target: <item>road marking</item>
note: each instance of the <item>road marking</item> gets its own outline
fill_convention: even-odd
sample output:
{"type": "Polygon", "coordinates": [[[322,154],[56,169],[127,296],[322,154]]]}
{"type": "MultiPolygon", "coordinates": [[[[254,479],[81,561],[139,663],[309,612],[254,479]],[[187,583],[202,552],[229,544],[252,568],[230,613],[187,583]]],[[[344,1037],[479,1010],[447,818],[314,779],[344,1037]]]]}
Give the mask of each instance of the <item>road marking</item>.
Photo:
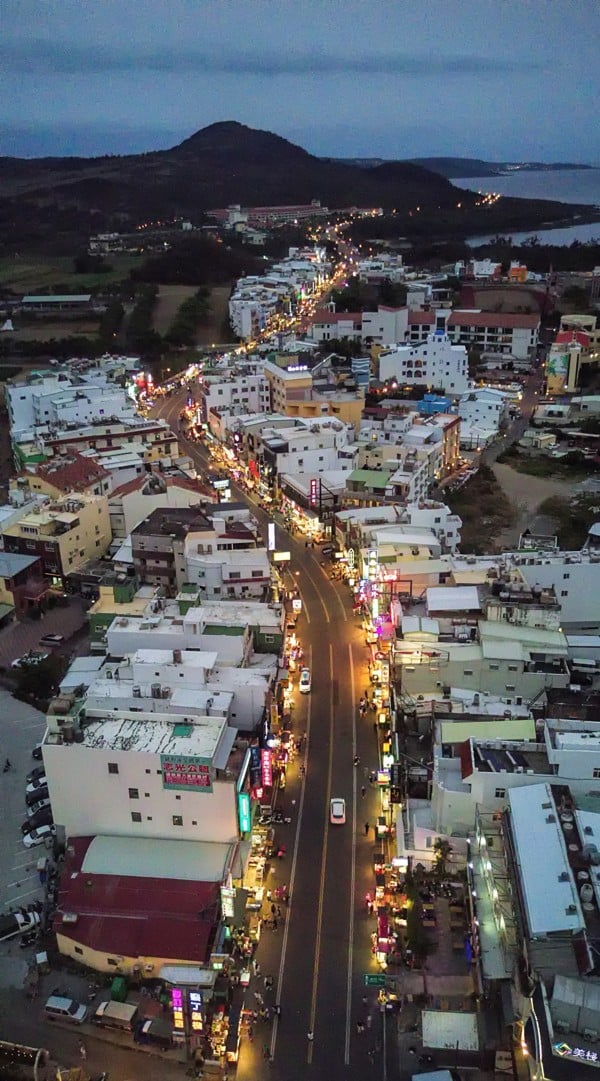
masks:
{"type": "Polygon", "coordinates": [[[40,884],[35,888],[27,891],[13,896],[7,899],[5,903],[11,905],[15,903],[13,902],[19,901],[34,894],[38,894],[42,888],[40,884]]]}
{"type": "MultiPolygon", "coordinates": [[[[319,899],[315,947],[315,960],[309,1024],[309,1031],[314,1033],[315,1029],[318,984],[324,901],[326,869],[329,833],[329,820],[332,779],[334,727],[333,719],[334,715],[334,687],[333,646],[330,641],[329,646],[330,676],[330,708],[329,731],[329,755],[327,781],[327,792],[326,796],[321,871],[319,889],[319,899]]],[[[307,1060],[308,1064],[312,1064],[314,1041],[308,1043],[307,1060]]]]}
{"type": "Polygon", "coordinates": [[[337,590],[331,581],[324,567],[318,562],[317,565],[324,575],[327,581],[331,582],[332,588],[335,596],[340,606],[343,620],[346,621],[348,620],[348,616],[341,597],[337,590]]]}
{"type": "MultiPolygon", "coordinates": [[[[353,767],[352,827],[352,843],[349,922],[348,949],[348,973],[347,980],[346,1013],[345,1049],[344,1062],[346,1066],[350,1064],[350,1045],[352,994],[354,923],[356,876],[356,848],[357,826],[357,770],[353,767]]],[[[355,679],[352,650],[352,644],[348,643],[349,654],[352,718],[352,749],[353,759],[357,752],[356,710],[355,687],[355,679]]]]}
{"type": "Polygon", "coordinates": [[[304,596],[300,587],[297,579],[292,571],[287,567],[287,572],[289,575],[293,586],[298,592],[302,601],[302,613],[306,619],[307,623],[310,624],[311,620],[304,596]]]}
{"type": "MultiPolygon", "coordinates": [[[[288,914],[285,923],[277,986],[276,1002],[281,1002],[281,998],[287,948],[294,896],[294,886],[305,796],[306,786],[306,775],[301,784],[301,788],[292,861],[290,873],[288,914]]],[[[308,702],[306,728],[306,741],[304,761],[307,761],[310,742],[312,696],[308,696],[308,702]]],[[[273,1026],[270,1049],[271,1057],[274,1058],[279,1022],[275,1016],[273,1026]]],[[[309,646],[309,663],[312,669],[312,646],[309,646]]]]}
{"type": "MultiPolygon", "coordinates": [[[[308,570],[306,566],[303,566],[302,569],[312,583],[314,587],[319,601],[322,605],[326,620],[329,624],[330,620],[330,615],[317,583],[308,570]]],[[[292,543],[296,543],[296,547],[300,546],[292,539],[292,543]]]]}

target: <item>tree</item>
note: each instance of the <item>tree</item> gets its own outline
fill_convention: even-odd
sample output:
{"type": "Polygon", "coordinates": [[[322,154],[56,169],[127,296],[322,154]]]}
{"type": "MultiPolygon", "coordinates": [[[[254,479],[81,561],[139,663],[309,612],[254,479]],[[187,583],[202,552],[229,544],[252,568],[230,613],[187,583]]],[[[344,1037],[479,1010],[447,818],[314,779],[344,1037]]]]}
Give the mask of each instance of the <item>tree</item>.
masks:
{"type": "Polygon", "coordinates": [[[444,838],[438,837],[434,844],[434,869],[436,874],[441,878],[447,873],[447,864],[453,850],[452,846],[448,840],[444,838]]]}
{"type": "Polygon", "coordinates": [[[38,663],[30,664],[25,663],[16,670],[16,697],[27,700],[33,699],[41,701],[46,700],[56,691],[66,669],[68,659],[58,654],[53,654],[38,663]]]}

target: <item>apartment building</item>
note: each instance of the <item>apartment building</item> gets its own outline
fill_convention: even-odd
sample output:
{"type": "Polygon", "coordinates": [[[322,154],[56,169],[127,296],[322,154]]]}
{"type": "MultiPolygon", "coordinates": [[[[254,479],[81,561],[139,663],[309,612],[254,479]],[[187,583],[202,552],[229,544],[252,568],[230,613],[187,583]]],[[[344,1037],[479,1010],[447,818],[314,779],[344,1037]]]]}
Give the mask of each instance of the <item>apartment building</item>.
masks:
{"type": "Polygon", "coordinates": [[[128,422],[102,422],[82,427],[72,426],[61,429],[39,428],[13,443],[13,453],[17,469],[21,470],[32,464],[36,464],[58,454],[65,449],[74,448],[81,453],[88,451],[107,451],[123,448],[129,448],[142,454],[145,463],[158,462],[169,464],[180,457],[177,438],[165,420],[147,420],[137,417],[128,422]]]}
{"type": "Polygon", "coordinates": [[[234,416],[238,414],[260,413],[270,410],[270,387],[263,372],[237,374],[224,372],[217,377],[204,377],[199,387],[200,397],[200,413],[202,420],[213,432],[212,416],[219,418],[224,413],[234,416]]]}
{"type": "Polygon", "coordinates": [[[32,509],[25,508],[19,517],[8,524],[2,524],[2,540],[5,551],[37,556],[41,559],[44,574],[54,583],[64,584],[69,574],[83,567],[86,563],[98,559],[107,552],[111,539],[107,495],[93,496],[78,494],[53,502],[49,500],[32,509]]]}
{"type": "Polygon", "coordinates": [[[267,600],[270,594],[271,570],[267,550],[263,547],[257,547],[247,550],[235,547],[235,538],[229,551],[213,552],[213,543],[207,542],[204,536],[199,542],[196,534],[190,533],[184,540],[185,582],[195,587],[201,599],[250,599],[267,600]]]}
{"type": "Polygon", "coordinates": [[[265,378],[269,386],[270,394],[270,410],[275,413],[288,415],[288,405],[295,405],[299,402],[310,400],[312,388],[312,374],[307,364],[288,357],[283,358],[283,363],[279,364],[269,359],[265,360],[263,368],[265,378]]]}
{"type": "Polygon", "coordinates": [[[84,455],[74,448],[65,448],[50,460],[30,465],[24,472],[9,480],[9,490],[20,489],[25,499],[32,498],[36,495],[46,496],[51,499],[57,499],[70,494],[97,495],[108,494],[110,487],[110,476],[107,470],[95,460],[84,455]]]}
{"type": "Polygon", "coordinates": [[[461,521],[459,516],[452,513],[445,504],[431,499],[417,503],[409,503],[405,505],[392,504],[376,507],[359,507],[335,511],[335,537],[340,550],[353,547],[357,550],[371,548],[375,535],[385,537],[388,528],[393,531],[399,526],[406,526],[409,530],[431,534],[440,542],[442,552],[452,552],[456,550],[460,542],[461,521]]]}
{"type": "Polygon", "coordinates": [[[99,420],[113,418],[131,419],[136,415],[133,402],[122,387],[108,381],[104,373],[97,373],[97,383],[82,380],[76,373],[63,371],[55,372],[40,371],[31,373],[24,379],[14,380],[7,384],[5,392],[12,438],[16,441],[32,429],[38,427],[61,428],[68,424],[82,426],[99,420]]]}
{"type": "MultiPolygon", "coordinates": [[[[502,354],[522,360],[534,357],[537,348],[540,323],[539,314],[486,312],[479,309],[446,311],[446,329],[451,343],[469,348],[476,347],[482,352],[502,354]]],[[[409,343],[415,344],[423,341],[439,321],[439,312],[413,310],[408,313],[409,343]]]]}
{"type": "Polygon", "coordinates": [[[198,481],[190,478],[182,472],[175,470],[171,473],[155,472],[148,474],[144,469],[141,474],[115,488],[109,496],[109,510],[113,539],[124,539],[147,517],[153,512],[160,509],[175,510],[182,508],[189,509],[205,502],[206,498],[198,481]]]}
{"type": "Polygon", "coordinates": [[[469,391],[467,394],[461,396],[458,403],[458,413],[464,428],[471,430],[477,429],[483,432],[497,432],[508,422],[511,400],[510,395],[495,389],[484,387],[469,391]]]}

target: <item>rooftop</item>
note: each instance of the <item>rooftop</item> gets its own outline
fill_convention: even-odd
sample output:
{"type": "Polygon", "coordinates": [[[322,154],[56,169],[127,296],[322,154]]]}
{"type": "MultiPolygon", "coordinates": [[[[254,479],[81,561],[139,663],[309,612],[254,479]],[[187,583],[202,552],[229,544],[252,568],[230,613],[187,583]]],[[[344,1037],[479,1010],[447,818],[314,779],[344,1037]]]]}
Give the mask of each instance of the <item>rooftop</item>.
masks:
{"type": "Polygon", "coordinates": [[[161,718],[144,719],[122,718],[93,720],[83,728],[84,743],[86,747],[119,751],[132,751],[163,755],[181,755],[199,758],[212,762],[216,755],[227,723],[220,717],[194,716],[186,719],[183,724],[181,714],[163,714],[161,718]]]}

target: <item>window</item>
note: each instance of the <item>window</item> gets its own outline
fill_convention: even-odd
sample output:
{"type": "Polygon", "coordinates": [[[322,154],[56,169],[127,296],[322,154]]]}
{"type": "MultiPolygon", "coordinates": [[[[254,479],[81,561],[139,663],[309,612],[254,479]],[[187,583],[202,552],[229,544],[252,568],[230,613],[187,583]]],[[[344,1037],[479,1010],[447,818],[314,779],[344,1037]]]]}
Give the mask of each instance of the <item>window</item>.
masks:
{"type": "Polygon", "coordinates": [[[108,766],[108,770],[109,774],[118,774],[119,772],[119,767],[117,763],[110,763],[109,761],[108,766]]]}
{"type": "Polygon", "coordinates": [[[513,692],[516,690],[516,686],[514,685],[505,685],[505,687],[506,691],[513,692]]]}
{"type": "Polygon", "coordinates": [[[495,663],[490,663],[489,667],[490,671],[498,671],[499,669],[499,664],[495,663]]]}
{"type": "Polygon", "coordinates": [[[128,790],[129,798],[132,799],[139,799],[139,790],[136,788],[129,788],[128,790]]]}
{"type": "Polygon", "coordinates": [[[151,770],[150,769],[146,769],[145,772],[146,774],[150,774],[151,772],[151,770]]]}
{"type": "Polygon", "coordinates": [[[597,779],[600,778],[600,767],[595,767],[593,770],[593,778],[597,779]]]}
{"type": "Polygon", "coordinates": [[[183,817],[179,815],[173,815],[172,820],[174,826],[183,826],[183,817]]]}
{"type": "Polygon", "coordinates": [[[142,816],[140,812],[132,812],[131,815],[131,819],[133,823],[141,823],[142,819],[142,816]]]}
{"type": "Polygon", "coordinates": [[[502,788],[496,788],[495,791],[495,798],[500,799],[505,799],[506,797],[506,789],[502,788]]]}
{"type": "Polygon", "coordinates": [[[567,597],[568,595],[568,590],[562,590],[561,593],[561,597],[567,597]]]}
{"type": "Polygon", "coordinates": [[[180,796],[179,794],[175,796],[175,799],[179,801],[181,800],[181,794],[180,796]]]}
{"type": "Polygon", "coordinates": [[[77,946],[74,946],[74,952],[79,955],[83,955],[83,949],[77,946]]]}
{"type": "Polygon", "coordinates": [[[149,798],[150,797],[150,793],[146,792],[144,794],[145,798],[149,798]]]}
{"type": "Polygon", "coordinates": [[[509,664],[508,667],[508,671],[514,672],[518,671],[518,666],[514,664],[509,664]]]}
{"type": "Polygon", "coordinates": [[[240,579],[241,577],[241,572],[237,571],[232,571],[229,576],[230,580],[235,579],[240,579]]]}
{"type": "Polygon", "coordinates": [[[463,671],[463,675],[466,676],[472,676],[473,674],[473,670],[466,669],[463,671]]]}

